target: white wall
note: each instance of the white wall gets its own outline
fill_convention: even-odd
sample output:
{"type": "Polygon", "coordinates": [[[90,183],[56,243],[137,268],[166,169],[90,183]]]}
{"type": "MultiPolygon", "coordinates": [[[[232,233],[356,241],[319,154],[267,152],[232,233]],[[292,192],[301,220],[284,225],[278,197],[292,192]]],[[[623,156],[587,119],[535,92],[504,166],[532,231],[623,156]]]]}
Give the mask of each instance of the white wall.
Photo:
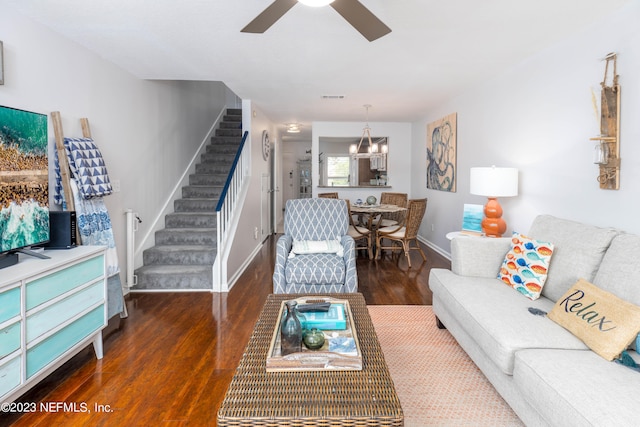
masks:
{"type": "Polygon", "coordinates": [[[595,24],[589,29],[529,59],[483,85],[467,91],[455,99],[426,114],[423,120],[413,123],[412,167],[413,173],[412,194],[429,197],[427,212],[420,235],[448,252],[450,248],[444,234],[461,229],[463,203],[483,204],[487,199],[469,194],[469,169],[474,166],[507,166],[519,168],[519,197],[500,200],[504,208],[509,234],[512,230],[526,232],[535,216],[544,213],[601,226],[612,226],[640,234],[640,222],[636,219],[640,205],[640,122],[637,118],[640,113],[640,26],[640,2],[631,2],[625,8],[595,24]],[[598,169],[593,163],[593,143],[588,139],[600,134],[592,102],[591,87],[599,94],[599,85],[603,78],[605,62],[600,60],[609,52],[617,52],[622,97],[621,106],[621,183],[619,191],[601,190],[596,180],[598,169]],[[426,189],[426,124],[457,111],[458,152],[457,159],[458,177],[456,194],[426,189]]]}
{"type": "MultiPolygon", "coordinates": [[[[350,199],[353,203],[357,198],[365,199],[369,196],[373,195],[379,199],[382,191],[403,192],[408,193],[410,198],[414,198],[412,187],[413,174],[408,166],[410,161],[407,154],[411,152],[412,140],[412,125],[408,123],[386,122],[370,122],[371,133],[378,137],[387,136],[389,141],[389,149],[387,169],[388,183],[392,188],[338,188],[340,197],[350,199]]],[[[313,191],[314,197],[317,193],[327,191],[326,187],[318,189],[319,173],[319,167],[318,158],[320,137],[361,137],[363,130],[364,122],[312,122],[312,171],[313,191]]]]}
{"type": "MultiPolygon", "coordinates": [[[[221,82],[177,82],[140,80],[82,47],[38,24],[25,18],[7,6],[2,6],[0,17],[0,38],[4,43],[5,86],[0,86],[0,104],[17,108],[48,114],[53,111],[61,111],[65,135],[81,136],[79,118],[88,117],[95,142],[102,151],[111,180],[120,180],[122,191],[104,198],[110,213],[120,259],[121,271],[125,271],[125,238],[124,209],[131,208],[138,212],[143,220],[138,237],[144,236],[161,209],[227,100],[234,100],[234,96],[221,82]]],[[[49,138],[52,144],[55,136],[50,125],[49,138]]]]}
{"type": "Polygon", "coordinates": [[[267,130],[270,136],[277,135],[275,127],[268,117],[254,104],[249,100],[243,100],[243,107],[244,111],[243,118],[243,131],[248,129],[249,135],[246,144],[250,144],[251,161],[248,192],[245,198],[227,265],[227,271],[231,287],[235,281],[261,246],[260,234],[262,205],[261,182],[262,174],[270,174],[269,161],[265,161],[262,156],[262,130],[267,130]],[[258,238],[254,235],[256,228],[258,232],[258,238]]]}

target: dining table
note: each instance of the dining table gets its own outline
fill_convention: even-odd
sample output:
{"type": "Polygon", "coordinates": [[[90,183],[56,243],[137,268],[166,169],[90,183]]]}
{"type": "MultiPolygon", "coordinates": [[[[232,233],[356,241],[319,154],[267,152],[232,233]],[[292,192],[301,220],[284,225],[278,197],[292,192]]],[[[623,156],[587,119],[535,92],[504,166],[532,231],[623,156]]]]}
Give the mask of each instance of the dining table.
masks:
{"type": "Polygon", "coordinates": [[[390,204],[368,204],[364,203],[362,204],[351,204],[350,209],[352,215],[357,215],[359,220],[360,225],[364,226],[373,232],[375,232],[376,227],[373,220],[380,215],[386,213],[392,213],[406,211],[407,207],[402,207],[390,204]]]}

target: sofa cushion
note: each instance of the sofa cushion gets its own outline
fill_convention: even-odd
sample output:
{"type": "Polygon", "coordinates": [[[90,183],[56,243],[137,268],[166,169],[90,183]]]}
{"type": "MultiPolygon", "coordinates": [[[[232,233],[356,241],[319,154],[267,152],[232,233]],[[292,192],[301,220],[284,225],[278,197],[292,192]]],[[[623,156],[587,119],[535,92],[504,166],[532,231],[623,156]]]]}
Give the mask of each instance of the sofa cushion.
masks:
{"type": "MultiPolygon", "coordinates": [[[[517,386],[532,406],[536,408],[549,424],[568,427],[601,426],[630,426],[638,424],[638,396],[640,396],[640,374],[629,368],[613,362],[608,362],[591,351],[529,349],[516,353],[513,377],[517,386]]],[[[632,356],[640,364],[640,357],[633,351],[632,356]]]]}
{"type": "Polygon", "coordinates": [[[640,236],[624,233],[615,237],[605,255],[594,279],[593,283],[600,288],[614,294],[619,297],[636,305],[640,306],[640,284],[637,275],[640,270],[640,236]]]}
{"type": "Polygon", "coordinates": [[[584,280],[579,280],[556,304],[549,313],[548,317],[574,334],[598,354],[609,361],[613,360],[634,341],[640,330],[640,307],[619,298],[611,293],[605,291],[584,280]]]}
{"type": "Polygon", "coordinates": [[[532,300],[539,298],[547,277],[547,272],[549,267],[554,246],[552,243],[535,240],[514,231],[512,235],[511,249],[506,254],[498,275],[498,278],[528,298],[532,300]]]}
{"type": "Polygon", "coordinates": [[[509,238],[484,238],[468,236],[460,236],[454,238],[451,242],[451,270],[456,274],[464,276],[491,278],[495,278],[499,271],[501,263],[510,247],[511,241],[509,238]]]}
{"type": "Polygon", "coordinates": [[[541,294],[555,302],[581,277],[592,283],[604,255],[613,239],[620,232],[612,228],[601,228],[555,217],[548,215],[539,215],[534,221],[527,235],[535,239],[553,242],[555,246],[553,261],[550,266],[546,283],[541,294]]]}
{"type": "Polygon", "coordinates": [[[465,326],[467,332],[502,372],[512,375],[514,356],[517,351],[530,348],[587,349],[585,344],[569,332],[544,316],[533,315],[527,308],[532,307],[548,312],[553,306],[553,302],[544,297],[532,301],[524,298],[498,279],[457,276],[449,270],[439,269],[431,269],[429,286],[447,308],[450,313],[454,313],[459,323],[465,326]]]}
{"type": "Polygon", "coordinates": [[[334,254],[307,254],[296,256],[287,260],[285,268],[285,277],[287,283],[324,284],[343,284],[345,279],[345,271],[346,269],[344,259],[334,254]]]}

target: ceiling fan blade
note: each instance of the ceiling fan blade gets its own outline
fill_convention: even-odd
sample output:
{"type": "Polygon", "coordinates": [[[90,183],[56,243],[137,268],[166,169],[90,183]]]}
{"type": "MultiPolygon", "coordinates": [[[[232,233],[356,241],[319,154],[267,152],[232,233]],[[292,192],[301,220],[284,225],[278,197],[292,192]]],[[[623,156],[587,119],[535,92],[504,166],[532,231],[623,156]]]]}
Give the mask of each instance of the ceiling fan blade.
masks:
{"type": "Polygon", "coordinates": [[[297,0],[276,0],[246,26],[240,32],[253,33],[264,33],[269,28],[297,3],[297,0]]]}
{"type": "Polygon", "coordinates": [[[391,29],[386,25],[357,0],[335,0],[331,5],[334,9],[369,41],[373,41],[391,32],[391,29]]]}

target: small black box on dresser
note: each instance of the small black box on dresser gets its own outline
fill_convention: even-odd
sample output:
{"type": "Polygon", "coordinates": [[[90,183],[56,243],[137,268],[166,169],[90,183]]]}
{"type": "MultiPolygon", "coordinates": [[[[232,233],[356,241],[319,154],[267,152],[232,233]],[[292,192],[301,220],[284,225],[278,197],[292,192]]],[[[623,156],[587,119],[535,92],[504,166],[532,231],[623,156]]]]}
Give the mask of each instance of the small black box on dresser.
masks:
{"type": "Polygon", "coordinates": [[[49,249],[68,249],[77,246],[76,235],[76,211],[50,211],[50,241],[44,246],[49,249]]]}

